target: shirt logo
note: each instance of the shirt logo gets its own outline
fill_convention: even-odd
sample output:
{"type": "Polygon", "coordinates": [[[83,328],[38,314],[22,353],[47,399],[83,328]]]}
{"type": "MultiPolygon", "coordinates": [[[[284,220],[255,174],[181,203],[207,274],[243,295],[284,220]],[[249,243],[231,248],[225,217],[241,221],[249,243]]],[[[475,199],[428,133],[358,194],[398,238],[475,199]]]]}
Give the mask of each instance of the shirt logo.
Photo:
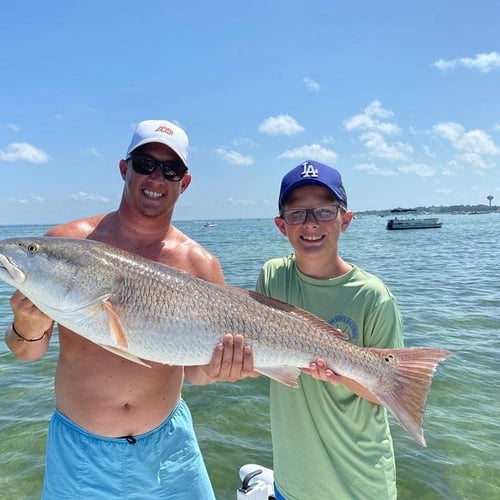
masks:
{"type": "Polygon", "coordinates": [[[169,135],[173,135],[174,132],[173,131],[171,128],[164,126],[160,126],[153,132],[158,133],[156,132],[164,133],[169,135]]]}
{"type": "Polygon", "coordinates": [[[330,325],[342,331],[347,338],[346,340],[352,341],[358,339],[359,335],[359,331],[357,326],[355,322],[349,317],[345,315],[337,315],[327,321],[330,325]]]}
{"type": "Polygon", "coordinates": [[[318,169],[316,168],[312,165],[307,162],[304,162],[302,166],[301,178],[317,178],[318,176],[318,169]]]}

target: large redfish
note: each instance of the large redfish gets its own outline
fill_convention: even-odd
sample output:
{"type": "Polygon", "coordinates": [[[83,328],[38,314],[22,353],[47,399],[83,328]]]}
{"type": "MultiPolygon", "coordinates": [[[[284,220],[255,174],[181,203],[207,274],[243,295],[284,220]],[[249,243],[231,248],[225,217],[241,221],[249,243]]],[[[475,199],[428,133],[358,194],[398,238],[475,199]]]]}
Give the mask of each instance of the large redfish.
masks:
{"type": "Polygon", "coordinates": [[[203,365],[209,362],[215,346],[226,333],[241,333],[253,349],[255,370],[288,386],[296,386],[301,367],[308,367],[312,360],[322,357],[335,372],[353,379],[371,391],[394,416],[416,441],[425,446],[422,425],[427,394],[438,363],[452,354],[449,350],[430,348],[383,349],[357,347],[339,338],[331,326],[306,311],[243,289],[209,283],[184,272],[140,257],[102,243],[88,240],[43,237],[0,240],[0,278],[19,290],[46,314],[65,327],[115,353],[138,363],[145,364],[145,360],[174,365],[203,365]]]}

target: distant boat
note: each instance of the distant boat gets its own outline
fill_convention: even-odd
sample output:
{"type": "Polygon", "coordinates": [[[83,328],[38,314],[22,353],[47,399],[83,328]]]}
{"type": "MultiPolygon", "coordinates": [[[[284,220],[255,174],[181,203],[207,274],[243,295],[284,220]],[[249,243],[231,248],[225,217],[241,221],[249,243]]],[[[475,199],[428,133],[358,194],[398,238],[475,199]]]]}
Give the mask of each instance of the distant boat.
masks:
{"type": "Polygon", "coordinates": [[[437,228],[441,228],[442,222],[436,217],[412,217],[408,216],[408,213],[416,212],[416,209],[393,209],[390,213],[400,213],[407,216],[401,218],[395,217],[388,220],[386,227],[389,230],[421,229],[437,228]]]}
{"type": "Polygon", "coordinates": [[[204,227],[213,227],[217,225],[214,223],[206,223],[205,222],[204,227]]]}

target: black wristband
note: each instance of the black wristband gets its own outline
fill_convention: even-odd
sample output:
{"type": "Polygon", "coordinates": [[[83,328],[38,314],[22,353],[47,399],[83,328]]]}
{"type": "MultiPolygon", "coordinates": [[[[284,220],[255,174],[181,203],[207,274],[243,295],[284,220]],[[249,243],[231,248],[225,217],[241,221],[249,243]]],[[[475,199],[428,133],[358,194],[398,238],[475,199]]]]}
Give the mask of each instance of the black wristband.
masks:
{"type": "Polygon", "coordinates": [[[10,327],[13,333],[18,337],[17,340],[21,342],[36,342],[40,341],[46,336],[47,332],[47,331],[43,333],[43,335],[38,338],[33,339],[29,339],[24,337],[16,331],[13,321],[10,327]]]}

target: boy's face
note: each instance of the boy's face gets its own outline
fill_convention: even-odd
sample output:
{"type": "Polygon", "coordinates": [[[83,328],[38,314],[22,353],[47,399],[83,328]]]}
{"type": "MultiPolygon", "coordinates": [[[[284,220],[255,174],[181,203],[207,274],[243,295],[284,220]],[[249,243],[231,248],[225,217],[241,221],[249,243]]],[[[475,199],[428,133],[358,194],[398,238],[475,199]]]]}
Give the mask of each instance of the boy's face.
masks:
{"type": "MultiPolygon", "coordinates": [[[[298,255],[309,256],[318,256],[319,254],[338,253],[338,242],[340,233],[345,231],[351,222],[353,213],[339,208],[335,218],[331,220],[318,221],[314,214],[309,212],[304,222],[297,224],[287,223],[281,216],[275,217],[275,223],[281,233],[287,237],[298,255]]],[[[297,188],[290,193],[285,201],[284,210],[303,209],[323,207],[328,207],[330,211],[336,209],[331,206],[339,203],[325,186],[309,185],[297,188]]]]}

